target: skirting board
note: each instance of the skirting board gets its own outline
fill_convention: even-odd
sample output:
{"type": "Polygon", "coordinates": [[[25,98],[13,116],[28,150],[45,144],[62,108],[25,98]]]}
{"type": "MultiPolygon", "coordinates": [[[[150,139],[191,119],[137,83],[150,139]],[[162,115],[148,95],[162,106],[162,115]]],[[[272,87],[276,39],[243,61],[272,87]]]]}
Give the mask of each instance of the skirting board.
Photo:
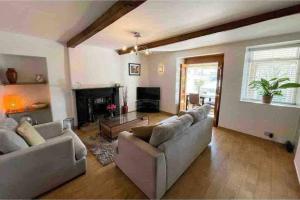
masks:
{"type": "Polygon", "coordinates": [[[274,140],[266,137],[262,137],[252,134],[239,131],[228,128],[223,127],[221,126],[216,127],[218,128],[231,131],[234,132],[248,135],[254,137],[262,139],[267,140],[278,143],[283,144],[285,143],[285,141],[279,140],[274,140]]]}

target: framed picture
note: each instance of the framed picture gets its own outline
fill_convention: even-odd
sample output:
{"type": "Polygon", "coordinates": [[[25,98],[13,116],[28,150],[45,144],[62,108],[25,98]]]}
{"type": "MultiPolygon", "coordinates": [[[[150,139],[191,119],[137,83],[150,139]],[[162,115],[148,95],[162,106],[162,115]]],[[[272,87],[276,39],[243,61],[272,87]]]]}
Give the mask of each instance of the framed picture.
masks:
{"type": "Polygon", "coordinates": [[[132,76],[140,76],[141,72],[141,64],[133,63],[129,63],[128,65],[129,71],[129,75],[132,76]]]}

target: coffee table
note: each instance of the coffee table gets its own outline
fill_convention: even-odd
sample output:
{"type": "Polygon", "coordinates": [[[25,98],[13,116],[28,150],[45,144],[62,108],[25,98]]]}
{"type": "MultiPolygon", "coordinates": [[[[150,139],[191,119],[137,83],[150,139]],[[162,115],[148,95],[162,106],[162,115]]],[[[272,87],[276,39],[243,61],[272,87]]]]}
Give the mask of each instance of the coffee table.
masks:
{"type": "Polygon", "coordinates": [[[102,134],[110,138],[110,139],[114,139],[117,138],[119,133],[123,131],[131,131],[131,128],[139,126],[148,125],[149,123],[149,118],[146,114],[135,112],[128,112],[130,113],[120,115],[112,118],[102,119],[99,120],[100,135],[101,134],[102,134]]]}

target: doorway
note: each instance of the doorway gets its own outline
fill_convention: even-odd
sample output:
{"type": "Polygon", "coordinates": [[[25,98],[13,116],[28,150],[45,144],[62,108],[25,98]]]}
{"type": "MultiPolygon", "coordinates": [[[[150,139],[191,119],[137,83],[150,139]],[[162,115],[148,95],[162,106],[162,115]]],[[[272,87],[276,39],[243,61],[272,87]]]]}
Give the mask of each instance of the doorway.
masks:
{"type": "Polygon", "coordinates": [[[212,109],[209,115],[214,118],[214,126],[218,126],[221,96],[222,86],[222,78],[223,72],[224,54],[217,54],[219,55],[214,55],[194,57],[184,59],[184,64],[181,65],[180,74],[180,97],[179,111],[187,110],[195,106],[206,104],[211,104],[212,109]]]}

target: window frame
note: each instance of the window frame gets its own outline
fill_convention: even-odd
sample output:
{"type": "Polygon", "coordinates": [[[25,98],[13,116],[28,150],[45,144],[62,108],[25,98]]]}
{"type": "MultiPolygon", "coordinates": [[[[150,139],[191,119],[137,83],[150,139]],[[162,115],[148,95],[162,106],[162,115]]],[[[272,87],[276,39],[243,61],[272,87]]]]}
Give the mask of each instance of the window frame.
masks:
{"type": "MultiPolygon", "coordinates": [[[[252,56],[251,54],[256,50],[268,50],[279,49],[287,47],[299,47],[298,54],[296,58],[297,59],[268,59],[256,61],[253,62],[259,62],[276,61],[282,61],[289,60],[287,61],[293,60],[298,61],[298,63],[296,75],[296,82],[299,83],[300,79],[300,41],[298,40],[296,41],[291,41],[287,42],[270,44],[254,46],[246,47],[245,52],[244,63],[242,79],[242,85],[241,90],[240,101],[246,102],[259,103],[262,101],[255,99],[247,97],[248,84],[249,76],[250,66],[253,61],[252,58],[251,60],[252,56]]],[[[295,103],[275,102],[270,103],[273,105],[285,106],[290,107],[299,107],[300,105],[300,89],[296,87],[295,92],[293,99],[294,98],[295,103]]]]}

